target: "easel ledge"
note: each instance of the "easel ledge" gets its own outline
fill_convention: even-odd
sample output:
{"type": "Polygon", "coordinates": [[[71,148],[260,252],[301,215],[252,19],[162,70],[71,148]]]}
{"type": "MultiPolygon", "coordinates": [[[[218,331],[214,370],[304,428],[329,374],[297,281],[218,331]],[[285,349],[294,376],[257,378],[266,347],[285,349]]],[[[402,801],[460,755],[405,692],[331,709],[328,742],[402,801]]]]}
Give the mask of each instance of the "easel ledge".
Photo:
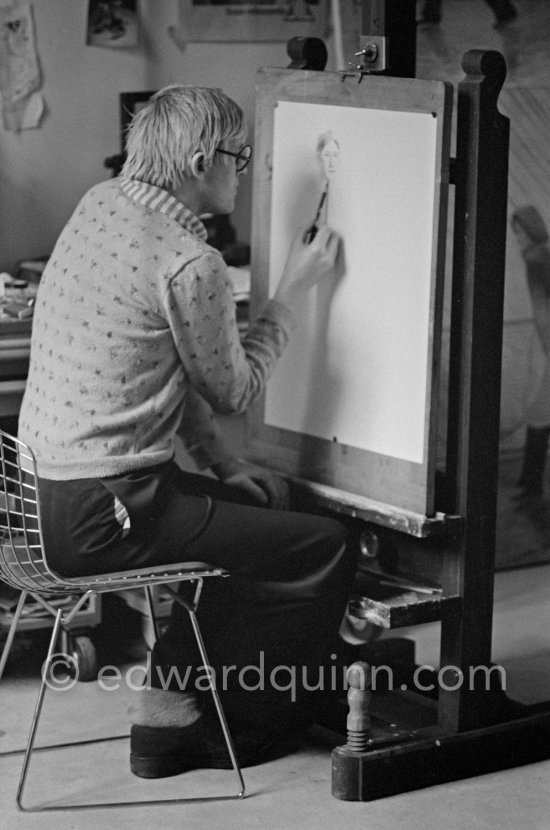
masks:
{"type": "Polygon", "coordinates": [[[366,521],[422,539],[455,537],[460,534],[464,525],[463,517],[437,512],[432,516],[427,516],[329,486],[299,478],[292,478],[290,482],[291,488],[300,503],[307,501],[309,506],[328,510],[366,521]]]}

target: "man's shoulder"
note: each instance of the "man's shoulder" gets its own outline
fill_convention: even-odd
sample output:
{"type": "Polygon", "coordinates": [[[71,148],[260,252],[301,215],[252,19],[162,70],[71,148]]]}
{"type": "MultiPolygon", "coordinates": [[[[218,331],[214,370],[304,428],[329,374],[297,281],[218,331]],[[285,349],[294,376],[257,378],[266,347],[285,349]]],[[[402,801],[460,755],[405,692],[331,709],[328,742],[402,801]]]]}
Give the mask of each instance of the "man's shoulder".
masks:
{"type": "Polygon", "coordinates": [[[120,189],[117,185],[115,179],[108,180],[99,182],[91,186],[82,196],[76,206],[72,215],[69,225],[74,222],[78,222],[80,217],[94,215],[104,215],[106,211],[114,206],[120,189]]]}
{"type": "Polygon", "coordinates": [[[116,179],[112,178],[93,184],[84,194],[81,201],[99,202],[102,199],[115,198],[120,192],[120,188],[116,179]]]}
{"type": "Polygon", "coordinates": [[[194,234],[191,229],[165,213],[142,204],[126,196],[117,177],[96,184],[88,190],[75,210],[74,220],[87,222],[99,231],[105,224],[113,233],[124,234],[132,250],[144,252],[146,260],[152,268],[164,281],[191,270],[205,272],[224,268],[223,258],[218,250],[214,248],[205,240],[194,234]]]}
{"type": "Polygon", "coordinates": [[[212,268],[213,264],[223,264],[223,260],[219,251],[211,246],[207,241],[198,237],[189,229],[181,225],[176,221],[162,214],[153,212],[146,216],[140,226],[141,230],[141,242],[146,248],[151,259],[165,266],[167,272],[175,276],[190,269],[198,269],[202,271],[206,271],[212,268]]]}
{"type": "Polygon", "coordinates": [[[186,232],[185,236],[181,236],[173,251],[174,259],[174,278],[184,277],[190,274],[195,275],[200,274],[204,275],[227,270],[221,253],[206,242],[197,238],[186,232]]]}

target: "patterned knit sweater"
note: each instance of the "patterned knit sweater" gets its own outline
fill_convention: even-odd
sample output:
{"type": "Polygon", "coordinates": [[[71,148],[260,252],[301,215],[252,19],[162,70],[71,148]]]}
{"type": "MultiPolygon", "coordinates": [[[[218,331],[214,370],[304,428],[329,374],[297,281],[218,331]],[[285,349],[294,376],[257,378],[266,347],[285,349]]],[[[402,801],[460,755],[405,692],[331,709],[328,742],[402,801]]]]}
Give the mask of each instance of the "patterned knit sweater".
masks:
{"type": "Polygon", "coordinates": [[[187,208],[164,190],[120,177],[96,185],[83,198],[59,238],[41,280],[34,315],[29,375],[20,415],[19,436],[34,449],[41,477],[62,480],[116,475],[164,462],[173,456],[177,431],[200,469],[227,458],[212,411],[231,414],[242,411],[259,395],[288,339],[291,312],[284,306],[271,300],[242,342],[238,332],[230,283],[222,256],[206,243],[205,227],[187,208]]]}

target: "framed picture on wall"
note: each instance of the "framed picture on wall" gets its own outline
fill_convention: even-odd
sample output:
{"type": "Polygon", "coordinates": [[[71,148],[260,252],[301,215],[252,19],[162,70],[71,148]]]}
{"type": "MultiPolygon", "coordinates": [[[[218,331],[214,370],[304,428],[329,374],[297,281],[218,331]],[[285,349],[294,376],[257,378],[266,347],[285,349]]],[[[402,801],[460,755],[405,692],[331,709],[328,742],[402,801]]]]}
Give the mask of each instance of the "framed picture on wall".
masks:
{"type": "Polygon", "coordinates": [[[135,47],[138,43],[138,23],[137,0],[89,0],[88,5],[86,40],[86,45],[113,48],[128,48],[135,47]]]}
{"type": "Polygon", "coordinates": [[[178,25],[171,31],[176,41],[285,41],[293,37],[311,36],[322,37],[326,34],[328,0],[293,0],[285,2],[281,0],[258,0],[254,3],[243,0],[179,0],[178,25]]]}

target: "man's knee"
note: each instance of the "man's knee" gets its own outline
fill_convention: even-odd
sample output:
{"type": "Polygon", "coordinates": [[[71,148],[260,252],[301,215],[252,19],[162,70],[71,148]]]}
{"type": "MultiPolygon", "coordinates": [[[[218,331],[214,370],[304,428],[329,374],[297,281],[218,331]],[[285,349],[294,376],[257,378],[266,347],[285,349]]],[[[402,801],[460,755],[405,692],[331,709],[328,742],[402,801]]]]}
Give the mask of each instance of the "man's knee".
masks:
{"type": "Polygon", "coordinates": [[[335,555],[344,555],[347,548],[348,536],[348,529],[343,523],[334,519],[327,517],[316,517],[316,525],[315,532],[316,542],[335,555]]]}

